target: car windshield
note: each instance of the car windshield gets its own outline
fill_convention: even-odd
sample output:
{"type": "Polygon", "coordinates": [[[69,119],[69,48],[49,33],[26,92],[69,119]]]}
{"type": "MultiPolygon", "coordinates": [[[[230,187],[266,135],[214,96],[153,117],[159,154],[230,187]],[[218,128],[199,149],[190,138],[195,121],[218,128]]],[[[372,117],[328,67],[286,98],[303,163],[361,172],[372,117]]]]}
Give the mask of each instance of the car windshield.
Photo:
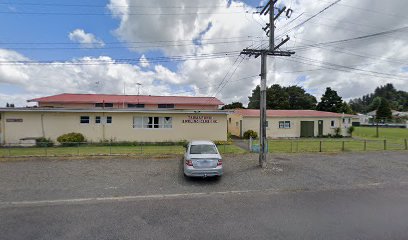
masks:
{"type": "Polygon", "coordinates": [[[191,145],[190,150],[190,154],[217,154],[217,151],[215,146],[213,145],[191,145]]]}

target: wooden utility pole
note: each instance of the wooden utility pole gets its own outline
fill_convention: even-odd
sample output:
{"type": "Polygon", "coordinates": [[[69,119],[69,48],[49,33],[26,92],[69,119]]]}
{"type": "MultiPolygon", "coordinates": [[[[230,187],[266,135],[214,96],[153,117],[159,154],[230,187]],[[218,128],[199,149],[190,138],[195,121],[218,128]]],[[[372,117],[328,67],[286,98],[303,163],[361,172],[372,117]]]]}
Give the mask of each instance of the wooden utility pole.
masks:
{"type": "MultiPolygon", "coordinates": [[[[283,12],[287,12],[286,16],[289,17],[288,12],[294,12],[290,9],[286,10],[286,7],[280,8],[275,16],[275,4],[278,0],[269,0],[269,1],[260,12],[260,15],[267,15],[269,12],[269,21],[263,29],[269,37],[269,49],[245,49],[240,53],[246,55],[258,57],[261,56],[261,68],[260,101],[260,142],[259,163],[262,168],[265,168],[267,165],[267,138],[266,133],[267,123],[266,104],[267,72],[267,57],[268,55],[272,56],[272,65],[274,68],[274,62],[275,60],[273,56],[291,56],[295,52],[287,51],[278,51],[276,50],[290,39],[288,36],[280,43],[276,47],[274,41],[275,36],[274,32],[275,30],[275,26],[274,22],[283,12]]],[[[274,74],[272,74],[272,81],[274,81],[274,74]]]]}

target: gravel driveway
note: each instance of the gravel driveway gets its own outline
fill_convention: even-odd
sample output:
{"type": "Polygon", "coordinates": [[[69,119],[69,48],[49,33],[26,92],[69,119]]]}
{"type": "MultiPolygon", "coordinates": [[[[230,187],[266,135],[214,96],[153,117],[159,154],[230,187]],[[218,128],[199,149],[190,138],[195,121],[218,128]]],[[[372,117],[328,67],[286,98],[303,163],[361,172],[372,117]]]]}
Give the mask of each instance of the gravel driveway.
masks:
{"type": "Polygon", "coordinates": [[[147,195],[156,194],[170,194],[204,192],[238,191],[272,189],[287,191],[349,188],[366,184],[386,183],[388,184],[408,182],[408,152],[393,152],[346,153],[336,154],[287,154],[269,155],[270,163],[267,169],[258,168],[258,155],[254,154],[234,155],[224,155],[224,161],[225,175],[219,179],[187,179],[183,177],[181,156],[174,156],[148,159],[126,158],[122,157],[101,159],[95,158],[78,160],[40,159],[21,161],[0,162],[0,202],[46,200],[73,198],[147,195]]]}

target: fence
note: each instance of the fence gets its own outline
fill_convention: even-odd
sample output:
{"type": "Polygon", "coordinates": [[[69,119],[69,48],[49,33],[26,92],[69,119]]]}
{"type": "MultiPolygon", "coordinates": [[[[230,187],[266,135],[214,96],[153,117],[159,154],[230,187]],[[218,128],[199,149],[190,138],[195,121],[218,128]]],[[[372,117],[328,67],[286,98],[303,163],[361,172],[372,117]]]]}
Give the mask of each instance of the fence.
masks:
{"type": "MultiPolygon", "coordinates": [[[[299,152],[330,152],[353,151],[371,151],[394,150],[408,150],[408,144],[407,139],[395,139],[373,140],[366,140],[346,139],[342,140],[320,139],[309,139],[305,140],[299,139],[287,139],[283,140],[268,140],[268,144],[267,148],[269,153],[280,152],[294,153],[299,152]]],[[[247,143],[251,152],[256,152],[259,148],[259,141],[253,140],[252,146],[249,140],[247,143]]]]}
{"type": "MultiPolygon", "coordinates": [[[[104,155],[108,156],[111,155],[144,155],[167,154],[182,154],[186,151],[183,145],[170,143],[146,144],[139,144],[123,145],[113,142],[111,143],[68,143],[64,146],[50,146],[49,143],[40,143],[34,147],[32,144],[18,143],[8,143],[0,147],[0,157],[38,156],[81,156],[104,155]]],[[[234,145],[221,144],[217,145],[220,153],[237,153],[237,149],[234,145]]]]}

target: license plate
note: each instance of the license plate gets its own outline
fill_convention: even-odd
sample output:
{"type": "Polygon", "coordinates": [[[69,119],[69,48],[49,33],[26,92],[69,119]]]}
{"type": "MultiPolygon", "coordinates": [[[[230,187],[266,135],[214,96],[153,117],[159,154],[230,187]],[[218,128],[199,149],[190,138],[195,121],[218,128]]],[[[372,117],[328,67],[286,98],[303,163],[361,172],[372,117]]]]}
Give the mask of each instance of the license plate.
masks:
{"type": "Polygon", "coordinates": [[[202,161],[198,161],[199,168],[200,167],[210,167],[211,166],[211,162],[207,160],[200,160],[202,161]]]}

